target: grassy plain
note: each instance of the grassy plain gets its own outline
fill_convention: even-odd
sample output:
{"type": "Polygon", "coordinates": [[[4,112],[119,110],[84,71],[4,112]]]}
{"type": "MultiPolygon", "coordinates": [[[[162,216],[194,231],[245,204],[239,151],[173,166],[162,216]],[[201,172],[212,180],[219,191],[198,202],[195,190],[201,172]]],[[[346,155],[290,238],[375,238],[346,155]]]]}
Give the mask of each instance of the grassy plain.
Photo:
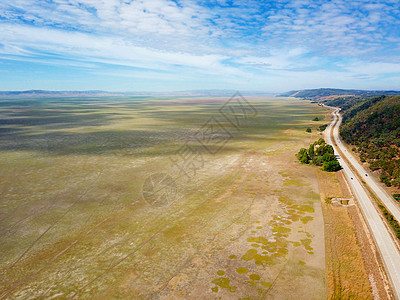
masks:
{"type": "Polygon", "coordinates": [[[58,99],[28,99],[0,100],[0,237],[0,296],[12,298],[64,298],[69,297],[92,298],[219,299],[241,298],[246,299],[281,298],[320,299],[326,297],[324,230],[319,190],[315,168],[300,165],[294,156],[300,147],[307,146],[319,137],[316,128],[324,123],[311,121],[315,116],[324,119],[323,109],[299,100],[284,98],[249,98],[252,108],[247,119],[234,119],[225,119],[219,110],[228,98],[129,98],[58,99]],[[304,132],[309,125],[313,128],[312,134],[304,132]]]}

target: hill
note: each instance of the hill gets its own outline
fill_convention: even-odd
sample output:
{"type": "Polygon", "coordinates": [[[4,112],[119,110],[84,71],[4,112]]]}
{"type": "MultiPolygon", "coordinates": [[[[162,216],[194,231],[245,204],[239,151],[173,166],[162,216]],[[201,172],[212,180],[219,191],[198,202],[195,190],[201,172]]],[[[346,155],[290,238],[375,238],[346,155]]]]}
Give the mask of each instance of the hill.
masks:
{"type": "MultiPolygon", "coordinates": [[[[340,133],[345,142],[354,145],[360,156],[361,162],[368,162],[371,170],[379,172],[380,178],[387,186],[394,186],[400,189],[400,96],[381,96],[364,99],[359,98],[350,104],[345,101],[337,106],[344,108],[343,123],[340,129],[340,133]]],[[[327,102],[331,105],[334,104],[327,102]]]]}
{"type": "Polygon", "coordinates": [[[314,89],[296,90],[288,92],[278,95],[284,97],[291,97],[302,98],[312,100],[333,100],[338,98],[349,97],[370,97],[382,95],[387,95],[391,96],[396,95],[400,95],[400,91],[394,91],[390,90],[386,91],[378,90],[365,90],[345,89],[323,88],[318,89],[314,89]]]}

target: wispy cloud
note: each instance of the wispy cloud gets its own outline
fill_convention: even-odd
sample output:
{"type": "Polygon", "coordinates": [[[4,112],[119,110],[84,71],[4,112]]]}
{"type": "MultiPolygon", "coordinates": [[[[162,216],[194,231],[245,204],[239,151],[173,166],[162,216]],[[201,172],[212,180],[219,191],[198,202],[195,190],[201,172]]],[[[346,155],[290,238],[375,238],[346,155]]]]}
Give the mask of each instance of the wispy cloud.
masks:
{"type": "MultiPolygon", "coordinates": [[[[205,88],[223,82],[226,88],[270,89],[291,84],[287,89],[300,85],[344,86],[350,84],[359,87],[363,85],[368,89],[373,79],[385,86],[388,82],[395,83],[400,73],[400,5],[398,1],[337,0],[333,1],[280,0],[272,1],[240,0],[175,0],[45,0],[20,0],[12,2],[0,2],[0,59],[12,73],[14,61],[34,63],[37,68],[47,65],[62,67],[62,73],[70,68],[79,69],[90,80],[90,75],[161,80],[165,82],[185,82],[181,89],[197,86],[201,82],[205,88]]],[[[5,78],[0,88],[6,89],[10,79],[5,78]]]]}
{"type": "Polygon", "coordinates": [[[363,0],[349,1],[338,0],[329,2],[323,1],[291,1],[281,6],[279,10],[268,14],[267,23],[263,29],[265,37],[273,41],[286,44],[295,43],[305,44],[327,55],[338,56],[366,56],[385,46],[394,46],[389,38],[397,39],[399,35],[400,21],[399,16],[400,10],[399,1],[367,1],[363,0]]]}

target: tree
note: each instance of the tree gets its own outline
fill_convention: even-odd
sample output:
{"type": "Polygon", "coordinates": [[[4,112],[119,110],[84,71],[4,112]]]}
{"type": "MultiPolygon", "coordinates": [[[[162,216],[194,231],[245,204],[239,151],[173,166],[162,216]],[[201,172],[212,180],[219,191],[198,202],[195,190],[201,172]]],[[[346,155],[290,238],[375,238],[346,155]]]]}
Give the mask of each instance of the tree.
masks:
{"type": "Polygon", "coordinates": [[[330,153],[325,153],[322,157],[323,162],[335,161],[336,159],[335,155],[330,153]]]}
{"type": "Polygon", "coordinates": [[[327,128],[328,124],[324,124],[324,125],[319,126],[319,131],[323,132],[323,131],[327,128]]]}
{"type": "Polygon", "coordinates": [[[389,187],[392,185],[387,174],[384,172],[382,172],[380,176],[380,180],[384,183],[389,187]]]}
{"type": "Polygon", "coordinates": [[[314,148],[314,144],[311,144],[309,148],[308,153],[311,158],[313,157],[315,153],[314,148]]]}
{"type": "Polygon", "coordinates": [[[297,156],[299,159],[302,157],[305,152],[307,152],[307,149],[305,148],[301,148],[298,153],[297,156]]]}
{"type": "Polygon", "coordinates": [[[311,128],[309,126],[306,130],[307,133],[311,133],[311,128]]]}
{"type": "Polygon", "coordinates": [[[330,145],[325,145],[324,150],[323,154],[324,152],[324,154],[327,153],[334,154],[334,150],[332,146],[330,145]]]}
{"type": "Polygon", "coordinates": [[[310,159],[310,157],[309,157],[307,149],[303,148],[301,148],[298,153],[297,156],[297,157],[301,163],[308,164],[310,159]]]}
{"type": "Polygon", "coordinates": [[[316,117],[312,120],[315,121],[319,121],[319,119],[320,118],[316,117]]]}
{"type": "Polygon", "coordinates": [[[342,168],[339,163],[339,162],[335,160],[336,161],[330,161],[324,162],[322,166],[322,170],[330,172],[335,172],[341,170],[342,168]]]}
{"type": "Polygon", "coordinates": [[[307,152],[304,152],[304,153],[301,158],[300,161],[302,163],[307,164],[309,163],[309,159],[310,159],[307,152]]]}
{"type": "Polygon", "coordinates": [[[314,156],[313,159],[313,163],[318,166],[321,166],[323,162],[322,156],[314,156]]]}
{"type": "Polygon", "coordinates": [[[334,150],[332,146],[330,145],[322,144],[324,145],[322,145],[316,149],[316,155],[321,156],[322,156],[326,153],[334,154],[334,150]]]}

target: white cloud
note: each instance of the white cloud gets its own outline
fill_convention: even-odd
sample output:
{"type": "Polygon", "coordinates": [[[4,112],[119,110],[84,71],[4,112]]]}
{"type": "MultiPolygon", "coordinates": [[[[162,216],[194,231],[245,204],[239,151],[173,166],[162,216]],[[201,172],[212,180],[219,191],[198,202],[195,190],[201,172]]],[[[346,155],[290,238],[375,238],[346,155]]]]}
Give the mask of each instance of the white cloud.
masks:
{"type": "Polygon", "coordinates": [[[360,61],[352,63],[346,65],[342,65],[343,69],[349,72],[350,76],[355,76],[359,74],[366,75],[370,76],[375,78],[383,74],[396,73],[400,73],[400,63],[393,63],[373,62],[360,61]]]}
{"type": "Polygon", "coordinates": [[[304,48],[293,48],[291,49],[275,49],[271,50],[269,56],[245,56],[240,58],[235,61],[238,63],[248,65],[253,65],[270,69],[287,69],[287,70],[307,67],[311,67],[310,63],[312,59],[302,59],[299,57],[309,52],[304,48]]]}
{"type": "Polygon", "coordinates": [[[191,36],[203,34],[209,29],[205,30],[206,20],[209,17],[206,10],[192,2],[185,1],[179,6],[173,0],[140,0],[130,1],[108,0],[58,0],[44,6],[41,0],[21,0],[7,5],[3,3],[0,7],[0,15],[12,20],[16,20],[22,16],[26,20],[32,20],[37,24],[70,27],[85,30],[94,30],[100,32],[116,32],[120,35],[127,35],[131,34],[142,35],[155,34],[158,36],[177,34],[183,36],[191,36]]]}
{"type": "Polygon", "coordinates": [[[348,56],[357,56],[376,51],[379,44],[384,44],[388,42],[387,37],[398,37],[398,27],[392,26],[399,26],[399,3],[394,4],[386,1],[345,1],[340,0],[331,2],[315,1],[309,1],[314,4],[310,7],[305,6],[303,1],[288,2],[284,8],[275,13],[271,13],[268,17],[268,22],[263,28],[266,38],[287,44],[294,43],[299,43],[319,50],[329,55],[348,56]]]}
{"type": "Polygon", "coordinates": [[[222,73],[228,75],[240,74],[241,72],[222,63],[228,56],[210,54],[200,55],[196,55],[180,52],[170,52],[136,46],[122,38],[109,36],[95,37],[89,34],[76,32],[71,32],[53,29],[43,28],[35,28],[30,26],[20,25],[12,25],[0,24],[0,40],[5,41],[5,47],[0,49],[0,53],[5,54],[21,55],[22,54],[39,55],[43,52],[49,52],[66,57],[93,62],[122,65],[140,68],[146,68],[156,70],[168,70],[172,65],[193,68],[203,72],[211,74],[222,73]],[[21,51],[22,47],[33,48],[36,52],[21,51]]]}
{"type": "Polygon", "coordinates": [[[18,0],[0,3],[0,16],[4,19],[0,25],[0,56],[4,59],[68,66],[103,75],[112,74],[130,78],[161,79],[165,76],[171,79],[188,78],[209,78],[209,82],[230,82],[263,87],[266,79],[274,88],[292,81],[300,85],[312,82],[311,86],[335,84],[345,86],[379,78],[400,72],[399,1],[357,0],[351,1],[295,0],[291,1],[221,0],[206,1],[200,0],[136,0],[132,1],[112,0],[18,0]]]}

